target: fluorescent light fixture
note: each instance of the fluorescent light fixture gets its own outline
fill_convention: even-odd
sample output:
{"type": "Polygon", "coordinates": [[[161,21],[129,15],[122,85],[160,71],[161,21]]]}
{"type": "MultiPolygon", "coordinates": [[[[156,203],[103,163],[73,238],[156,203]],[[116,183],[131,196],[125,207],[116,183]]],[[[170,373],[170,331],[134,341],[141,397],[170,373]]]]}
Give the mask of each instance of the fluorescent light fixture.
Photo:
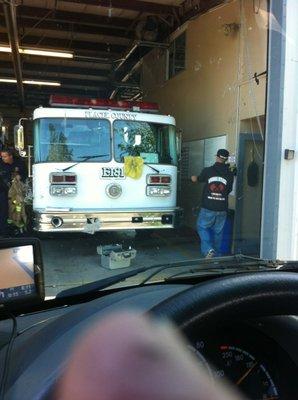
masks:
{"type": "Polygon", "coordinates": [[[23,80],[24,85],[25,84],[32,85],[36,85],[53,86],[61,86],[61,83],[57,82],[47,81],[43,81],[27,80],[23,80]]]}
{"type": "Polygon", "coordinates": [[[0,52],[12,53],[11,52],[11,48],[7,46],[2,46],[1,44],[0,48],[0,52]]]}
{"type": "MultiPolygon", "coordinates": [[[[73,53],[69,52],[65,52],[56,50],[44,50],[25,48],[19,48],[19,53],[22,54],[26,54],[33,55],[50,57],[65,58],[72,58],[74,57],[73,53]]],[[[8,46],[0,45],[0,52],[12,53],[11,52],[11,48],[8,46]]]]}
{"type": "MultiPolygon", "coordinates": [[[[25,80],[23,80],[23,82],[24,84],[33,85],[53,86],[61,86],[61,84],[60,82],[46,81],[25,80]]],[[[17,83],[17,81],[16,79],[8,78],[0,78],[0,82],[7,83],[17,83]]]]}
{"type": "Polygon", "coordinates": [[[17,80],[15,79],[4,78],[0,78],[0,82],[9,83],[17,83],[17,80]]]}
{"type": "Polygon", "coordinates": [[[74,57],[73,53],[67,52],[53,51],[33,49],[19,49],[19,51],[21,54],[25,54],[41,56],[53,57],[62,58],[72,58],[74,57]]]}

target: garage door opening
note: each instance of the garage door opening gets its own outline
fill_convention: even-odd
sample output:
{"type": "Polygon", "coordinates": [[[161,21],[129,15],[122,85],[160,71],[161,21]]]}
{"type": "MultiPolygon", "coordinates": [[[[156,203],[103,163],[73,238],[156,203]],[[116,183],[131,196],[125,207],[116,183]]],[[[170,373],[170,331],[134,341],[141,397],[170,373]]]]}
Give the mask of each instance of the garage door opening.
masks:
{"type": "Polygon", "coordinates": [[[267,1],[238,1],[224,2],[225,3],[186,23],[170,37],[169,49],[154,49],[144,58],[142,70],[142,81],[145,98],[159,102],[162,111],[176,116],[177,126],[182,131],[181,188],[180,201],[184,211],[184,221],[186,226],[196,229],[196,216],[200,208],[203,185],[194,185],[189,178],[193,175],[199,175],[203,168],[212,165],[215,161],[216,150],[226,148],[230,153],[230,164],[237,164],[237,174],[229,200],[229,215],[233,225],[233,234],[228,227],[226,234],[230,236],[231,246],[234,252],[258,256],[260,249],[260,230],[262,206],[262,185],[265,131],[265,118],[267,55],[267,1]]]}

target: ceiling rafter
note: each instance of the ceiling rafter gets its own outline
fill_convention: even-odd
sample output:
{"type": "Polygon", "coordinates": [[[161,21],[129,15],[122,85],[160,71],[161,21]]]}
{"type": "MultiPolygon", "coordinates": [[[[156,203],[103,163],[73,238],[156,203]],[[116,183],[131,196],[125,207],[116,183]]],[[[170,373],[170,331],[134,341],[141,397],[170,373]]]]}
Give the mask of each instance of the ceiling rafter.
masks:
{"type": "MultiPolygon", "coordinates": [[[[38,46],[39,48],[48,47],[70,51],[80,50],[81,51],[90,50],[95,53],[105,53],[106,56],[110,54],[110,56],[122,54],[125,50],[126,46],[122,45],[91,42],[88,42],[80,40],[72,40],[71,42],[67,39],[54,38],[46,37],[41,38],[38,36],[28,35],[19,43],[21,47],[27,47],[38,46]],[[71,46],[68,45],[71,44],[71,46]]],[[[5,43],[7,39],[6,34],[0,32],[0,42],[5,43]]]]}
{"type": "MultiPolygon", "coordinates": [[[[76,73],[76,74],[66,71],[57,73],[49,71],[44,72],[43,70],[42,74],[37,73],[37,71],[32,69],[23,69],[23,78],[28,80],[32,79],[36,80],[57,81],[61,82],[65,79],[78,80],[84,80],[90,84],[92,82],[96,85],[100,85],[104,82],[109,82],[108,76],[98,75],[92,75],[80,74],[76,73]]],[[[1,68],[1,76],[9,77],[13,78],[13,68],[1,68]]]]}
{"type": "Polygon", "coordinates": [[[225,0],[195,0],[191,7],[187,7],[190,1],[186,0],[182,3],[181,8],[181,22],[184,22],[188,20],[196,17],[206,12],[212,8],[216,7],[222,4],[225,0]]]}
{"type": "MultiPolygon", "coordinates": [[[[64,59],[26,55],[21,54],[20,58],[23,77],[62,82],[62,87],[25,86],[25,105],[48,105],[49,95],[53,93],[93,97],[110,97],[112,92],[120,99],[131,99],[142,95],[142,90],[139,86],[139,67],[145,54],[154,46],[166,47],[165,41],[169,34],[175,30],[187,20],[194,18],[223,3],[228,0],[181,0],[178,6],[173,4],[174,0],[147,1],[133,0],[58,0],[53,8],[54,1],[21,0],[16,7],[16,19],[18,32],[19,46],[71,51],[75,54],[73,59],[64,59]],[[141,39],[139,20],[143,24],[150,14],[158,23],[158,34],[155,42],[145,42],[141,39]]],[[[0,103],[3,104],[4,98],[7,103],[18,104],[17,84],[0,84],[0,103]]],[[[7,76],[15,77],[12,61],[12,54],[2,53],[0,56],[1,70],[7,76]]],[[[0,6],[0,43],[8,45],[7,27],[2,8],[0,6]]],[[[149,23],[145,28],[150,30],[149,23]]]]}
{"type": "MultiPolygon", "coordinates": [[[[18,17],[17,20],[19,29],[22,33],[23,28],[33,29],[38,29],[62,31],[70,32],[72,28],[76,34],[85,34],[106,36],[115,37],[119,37],[134,38],[134,32],[131,30],[124,33],[124,31],[119,29],[115,29],[110,27],[101,27],[99,30],[99,27],[94,25],[86,25],[82,23],[75,23],[75,28],[72,22],[68,22],[56,20],[45,20],[38,24],[38,26],[33,28],[33,27],[37,19],[27,17],[27,18],[22,17],[18,17]]],[[[0,25],[4,19],[0,15],[0,25]]]]}
{"type": "MultiPolygon", "coordinates": [[[[77,24],[81,24],[91,26],[95,26],[99,28],[104,28],[102,27],[117,29],[122,30],[126,30],[128,26],[132,21],[132,19],[127,18],[103,16],[99,15],[81,12],[58,10],[54,10],[45,20],[50,21],[70,23],[77,24]]],[[[51,9],[38,7],[20,5],[17,8],[17,16],[24,18],[28,18],[41,19],[45,17],[51,9]]]]}
{"type": "MultiPolygon", "coordinates": [[[[30,63],[26,62],[22,62],[22,69],[25,74],[27,70],[28,71],[32,71],[34,74],[38,73],[41,75],[55,74],[57,75],[66,73],[76,75],[86,75],[86,68],[63,66],[59,65],[39,64],[30,63]]],[[[94,70],[88,71],[88,79],[92,79],[93,76],[95,81],[99,77],[106,77],[110,74],[108,70],[92,69],[94,70]]],[[[1,61],[1,71],[11,69],[11,63],[8,61],[1,61]]]]}
{"type": "Polygon", "coordinates": [[[63,0],[64,2],[71,3],[76,3],[96,6],[100,6],[110,8],[114,8],[126,10],[139,11],[155,14],[172,14],[174,9],[179,9],[179,6],[176,6],[159,3],[155,3],[146,1],[130,0],[82,0],[84,1],[78,0],[63,0]]]}
{"type": "Polygon", "coordinates": [[[16,17],[14,5],[10,4],[3,4],[3,10],[5,15],[5,19],[7,30],[7,34],[12,54],[12,61],[14,72],[15,77],[17,82],[17,87],[19,95],[19,99],[20,107],[23,108],[25,104],[24,95],[24,90],[22,74],[20,54],[19,53],[19,46],[16,17]]]}
{"type": "MultiPolygon", "coordinates": [[[[21,59],[23,64],[34,64],[41,67],[41,69],[45,65],[53,66],[57,68],[78,68],[83,70],[93,71],[90,73],[96,73],[97,69],[101,74],[101,70],[107,72],[111,70],[111,62],[91,62],[83,61],[76,59],[60,59],[49,57],[43,57],[30,55],[26,55],[22,54],[22,58],[21,59]]],[[[2,66],[2,61],[11,63],[11,54],[7,53],[0,53],[0,60],[2,66]]]]}

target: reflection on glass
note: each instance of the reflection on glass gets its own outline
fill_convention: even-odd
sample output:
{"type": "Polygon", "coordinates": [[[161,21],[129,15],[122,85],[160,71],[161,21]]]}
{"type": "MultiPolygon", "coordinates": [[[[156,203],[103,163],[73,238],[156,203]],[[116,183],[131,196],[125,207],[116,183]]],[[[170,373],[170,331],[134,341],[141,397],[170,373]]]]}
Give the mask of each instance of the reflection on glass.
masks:
{"type": "Polygon", "coordinates": [[[104,162],[109,161],[111,157],[110,142],[110,123],[106,120],[102,120],[62,118],[44,118],[36,121],[34,129],[35,141],[35,162],[57,162],[82,161],[85,157],[89,158],[88,162],[97,161],[104,162]],[[98,158],[91,158],[98,154],[105,155],[98,158]]]}
{"type": "Polygon", "coordinates": [[[119,162],[123,162],[125,156],[141,156],[145,162],[152,164],[168,164],[177,165],[176,138],[174,126],[145,122],[115,121],[113,126],[114,138],[114,148],[115,160],[119,162]]]}
{"type": "Polygon", "coordinates": [[[0,303],[31,294],[35,292],[34,275],[34,260],[33,245],[26,245],[28,246],[17,247],[6,249],[0,249],[0,303]]]}

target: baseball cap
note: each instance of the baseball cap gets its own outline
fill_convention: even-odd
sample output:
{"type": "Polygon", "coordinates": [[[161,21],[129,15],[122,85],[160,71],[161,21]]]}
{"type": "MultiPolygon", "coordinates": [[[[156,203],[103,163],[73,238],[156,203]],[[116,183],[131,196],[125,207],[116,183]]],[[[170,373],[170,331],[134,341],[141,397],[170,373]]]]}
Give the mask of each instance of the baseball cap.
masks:
{"type": "Polygon", "coordinates": [[[217,157],[221,158],[222,159],[227,160],[229,156],[229,151],[228,151],[225,149],[219,149],[217,152],[217,157]]]}

